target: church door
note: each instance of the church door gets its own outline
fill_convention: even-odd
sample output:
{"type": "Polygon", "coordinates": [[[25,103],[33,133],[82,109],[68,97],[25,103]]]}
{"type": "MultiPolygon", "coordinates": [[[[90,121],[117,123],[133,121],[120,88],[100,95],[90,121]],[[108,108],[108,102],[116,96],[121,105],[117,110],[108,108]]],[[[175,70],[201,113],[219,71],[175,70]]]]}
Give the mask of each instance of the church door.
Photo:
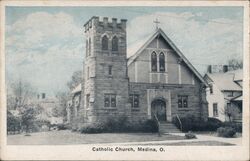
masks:
{"type": "Polygon", "coordinates": [[[154,115],[156,115],[159,121],[166,121],[166,102],[162,100],[154,100],[151,105],[151,115],[153,119],[154,115]]]}

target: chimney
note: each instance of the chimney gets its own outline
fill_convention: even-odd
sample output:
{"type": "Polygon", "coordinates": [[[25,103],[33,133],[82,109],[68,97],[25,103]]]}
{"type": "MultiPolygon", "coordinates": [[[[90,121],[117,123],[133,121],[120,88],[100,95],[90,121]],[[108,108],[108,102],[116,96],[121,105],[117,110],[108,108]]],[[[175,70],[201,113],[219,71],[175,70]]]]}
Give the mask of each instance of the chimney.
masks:
{"type": "Polygon", "coordinates": [[[226,72],[228,72],[228,65],[223,65],[223,70],[224,74],[226,72]]]}
{"type": "Polygon", "coordinates": [[[45,99],[46,96],[45,93],[42,93],[42,99],[45,99]]]}

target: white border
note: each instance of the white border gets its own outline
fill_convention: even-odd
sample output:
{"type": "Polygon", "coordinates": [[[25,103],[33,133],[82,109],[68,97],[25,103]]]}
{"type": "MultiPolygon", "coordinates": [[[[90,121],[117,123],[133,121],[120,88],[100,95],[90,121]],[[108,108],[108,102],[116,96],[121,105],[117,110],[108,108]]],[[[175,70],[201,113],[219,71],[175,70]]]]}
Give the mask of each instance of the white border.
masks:
{"type": "Polygon", "coordinates": [[[0,66],[1,72],[1,92],[0,90],[1,98],[1,142],[1,159],[8,160],[55,160],[53,159],[62,160],[249,160],[249,82],[249,34],[249,2],[245,1],[183,1],[179,2],[175,1],[2,1],[1,5],[1,62],[0,66]],[[166,145],[164,153],[144,152],[126,153],[128,152],[94,152],[90,149],[95,145],[79,145],[49,146],[45,145],[35,146],[20,146],[6,145],[6,111],[5,80],[5,68],[4,64],[5,60],[4,49],[4,39],[5,35],[4,31],[5,21],[5,6],[240,6],[244,7],[244,76],[243,85],[244,89],[243,94],[244,101],[243,106],[243,119],[244,123],[243,140],[242,146],[167,146],[166,145]]]}

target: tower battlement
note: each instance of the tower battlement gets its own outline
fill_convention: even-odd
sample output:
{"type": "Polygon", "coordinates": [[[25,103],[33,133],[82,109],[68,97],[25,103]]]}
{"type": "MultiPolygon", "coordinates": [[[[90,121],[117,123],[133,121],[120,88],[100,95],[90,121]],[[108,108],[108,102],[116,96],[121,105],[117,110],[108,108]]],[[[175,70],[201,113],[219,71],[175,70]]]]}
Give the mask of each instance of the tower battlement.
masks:
{"type": "Polygon", "coordinates": [[[126,24],[127,20],[125,19],[120,19],[119,23],[117,20],[117,18],[113,18],[103,17],[102,20],[97,16],[93,16],[91,19],[84,24],[85,29],[85,33],[86,32],[91,28],[94,26],[96,27],[113,28],[119,28],[125,30],[126,30],[126,24]]]}

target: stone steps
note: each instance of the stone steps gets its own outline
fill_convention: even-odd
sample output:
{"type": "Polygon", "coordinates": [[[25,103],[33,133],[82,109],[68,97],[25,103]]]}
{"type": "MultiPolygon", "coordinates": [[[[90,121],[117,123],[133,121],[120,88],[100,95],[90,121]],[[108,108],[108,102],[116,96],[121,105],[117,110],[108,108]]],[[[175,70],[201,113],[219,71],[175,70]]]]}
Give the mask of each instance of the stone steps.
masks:
{"type": "Polygon", "coordinates": [[[167,122],[164,122],[160,123],[159,129],[160,133],[180,133],[181,131],[172,123],[167,122]]]}

